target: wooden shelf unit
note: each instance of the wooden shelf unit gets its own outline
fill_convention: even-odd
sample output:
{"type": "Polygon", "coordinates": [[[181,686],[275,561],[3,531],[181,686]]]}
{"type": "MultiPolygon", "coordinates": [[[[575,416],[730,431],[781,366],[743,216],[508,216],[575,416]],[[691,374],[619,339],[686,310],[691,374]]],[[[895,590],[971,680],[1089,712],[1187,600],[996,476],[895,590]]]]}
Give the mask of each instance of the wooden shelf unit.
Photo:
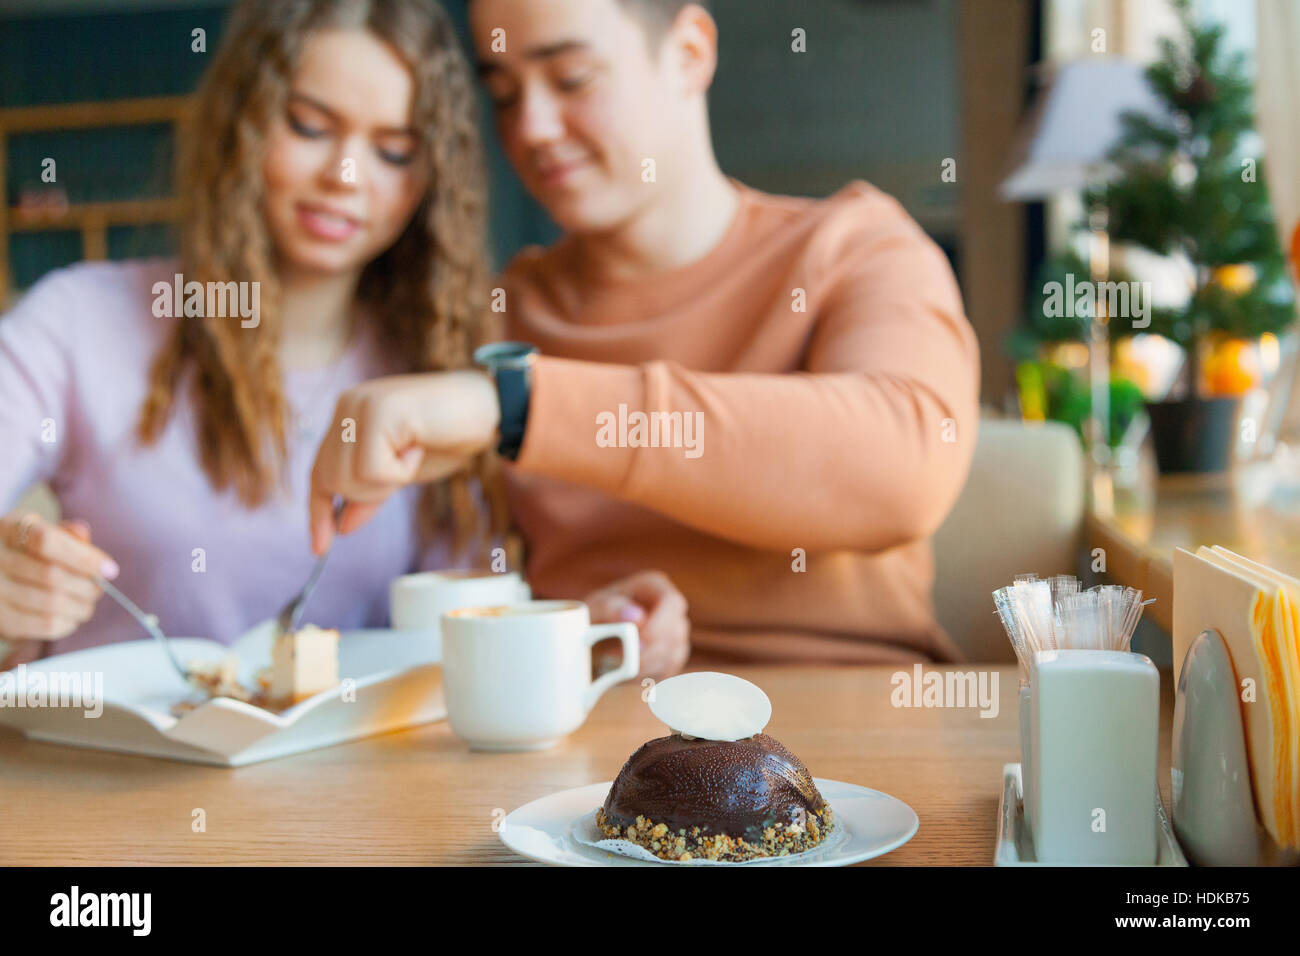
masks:
{"type": "Polygon", "coordinates": [[[48,131],[166,123],[171,123],[176,142],[192,114],[193,97],[180,96],[0,109],[0,307],[8,306],[13,292],[9,256],[10,234],[20,232],[77,230],[81,233],[84,259],[98,260],[107,258],[109,228],[116,226],[176,223],[181,209],[176,198],[142,199],[72,204],[56,211],[28,210],[8,206],[7,145],[10,135],[48,131]]]}

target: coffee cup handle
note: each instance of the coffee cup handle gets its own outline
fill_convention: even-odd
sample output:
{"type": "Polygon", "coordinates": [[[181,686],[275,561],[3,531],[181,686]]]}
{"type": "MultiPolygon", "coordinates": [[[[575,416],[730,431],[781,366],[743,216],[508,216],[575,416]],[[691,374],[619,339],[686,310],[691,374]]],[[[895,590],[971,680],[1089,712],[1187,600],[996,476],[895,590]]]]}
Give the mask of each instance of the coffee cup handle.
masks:
{"type": "Polygon", "coordinates": [[[604,692],[616,684],[635,677],[639,671],[639,633],[636,625],[629,623],[612,623],[589,626],[584,639],[588,647],[605,638],[616,637],[620,640],[622,647],[622,661],[618,668],[600,676],[590,684],[586,691],[584,702],[586,712],[590,712],[604,692]]]}

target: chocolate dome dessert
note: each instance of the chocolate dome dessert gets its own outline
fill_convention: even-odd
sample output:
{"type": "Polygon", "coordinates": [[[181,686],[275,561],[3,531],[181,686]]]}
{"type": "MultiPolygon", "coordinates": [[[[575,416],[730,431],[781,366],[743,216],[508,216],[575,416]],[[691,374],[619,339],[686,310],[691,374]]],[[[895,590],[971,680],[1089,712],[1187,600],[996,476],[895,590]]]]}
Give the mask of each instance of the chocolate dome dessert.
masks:
{"type": "Polygon", "coordinates": [[[648,741],[629,758],[618,775],[596,820],[606,837],[630,840],[665,860],[711,859],[737,862],[756,858],[782,856],[816,847],[833,827],[833,811],[818,791],[806,766],[775,739],[761,733],[736,741],[696,739],[676,734],[648,741]]]}

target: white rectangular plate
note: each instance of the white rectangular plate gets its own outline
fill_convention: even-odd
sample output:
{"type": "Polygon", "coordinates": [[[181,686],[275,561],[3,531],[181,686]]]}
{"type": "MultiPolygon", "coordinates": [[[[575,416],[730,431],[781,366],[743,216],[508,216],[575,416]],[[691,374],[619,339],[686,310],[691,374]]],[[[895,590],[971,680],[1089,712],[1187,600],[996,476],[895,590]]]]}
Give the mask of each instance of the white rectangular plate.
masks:
{"type": "MultiPolygon", "coordinates": [[[[84,707],[0,705],[0,725],[15,727],[32,739],[81,747],[140,754],[220,766],[239,766],[443,719],[446,715],[436,634],[415,631],[363,630],[342,632],[340,643],[340,686],[314,696],[277,714],[228,698],[211,699],[178,718],[170,712],[174,704],[197,694],[185,687],[154,640],[119,643],[47,658],[26,666],[22,683],[13,671],[0,676],[20,693],[40,681],[83,675],[102,682],[103,708],[99,717],[88,717],[84,707]]],[[[240,638],[230,649],[207,639],[172,639],[181,662],[222,658],[231,649],[238,653],[244,678],[269,663],[272,622],[267,622],[240,638]]]]}

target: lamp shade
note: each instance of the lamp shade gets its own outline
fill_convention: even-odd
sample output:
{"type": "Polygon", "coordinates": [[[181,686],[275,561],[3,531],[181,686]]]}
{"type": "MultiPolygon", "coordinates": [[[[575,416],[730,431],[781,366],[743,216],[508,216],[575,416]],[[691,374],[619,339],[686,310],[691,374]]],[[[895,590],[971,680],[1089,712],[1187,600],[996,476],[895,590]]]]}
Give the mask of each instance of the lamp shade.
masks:
{"type": "Polygon", "coordinates": [[[1148,84],[1141,64],[1120,58],[1100,58],[1072,62],[1061,67],[1035,104],[1021,128],[1011,158],[1012,171],[999,187],[999,196],[1008,201],[1042,200],[1065,190],[1078,189],[1105,177],[1107,169],[1106,157],[1122,136],[1121,114],[1132,111],[1160,117],[1167,113],[1148,84]]]}

